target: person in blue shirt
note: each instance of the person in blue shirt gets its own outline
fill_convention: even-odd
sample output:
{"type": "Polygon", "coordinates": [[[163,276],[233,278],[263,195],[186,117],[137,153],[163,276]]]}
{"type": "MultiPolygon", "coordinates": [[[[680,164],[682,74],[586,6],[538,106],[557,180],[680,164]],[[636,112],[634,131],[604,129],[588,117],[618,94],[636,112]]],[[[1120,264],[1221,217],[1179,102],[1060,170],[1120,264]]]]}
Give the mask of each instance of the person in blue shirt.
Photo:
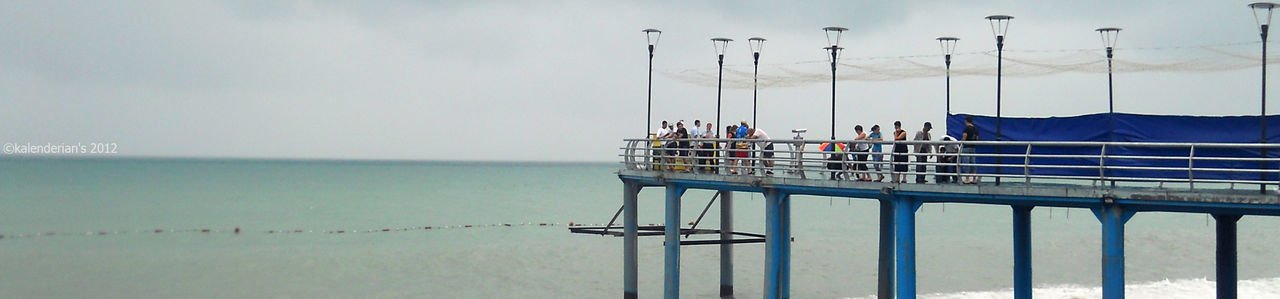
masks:
{"type": "Polygon", "coordinates": [[[748,135],[748,131],[750,127],[747,121],[743,120],[737,128],[737,130],[734,135],[738,137],[736,138],[744,138],[748,135]]]}
{"type": "MultiPolygon", "coordinates": [[[[881,144],[877,143],[871,145],[870,156],[874,162],[873,165],[877,175],[877,182],[881,182],[884,178],[882,170],[883,156],[881,153],[882,149],[881,144]]],[[[877,142],[884,141],[880,130],[880,126],[877,124],[872,126],[871,132],[866,139],[877,142]]]]}

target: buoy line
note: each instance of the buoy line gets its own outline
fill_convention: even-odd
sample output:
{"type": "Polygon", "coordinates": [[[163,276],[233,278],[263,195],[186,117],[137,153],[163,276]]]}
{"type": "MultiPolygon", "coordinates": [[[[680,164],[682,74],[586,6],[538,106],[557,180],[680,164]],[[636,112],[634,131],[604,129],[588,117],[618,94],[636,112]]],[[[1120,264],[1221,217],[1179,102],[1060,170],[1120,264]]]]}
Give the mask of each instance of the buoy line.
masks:
{"type": "MultiPolygon", "coordinates": [[[[0,241],[8,239],[24,239],[63,236],[104,236],[134,234],[150,234],[154,235],[167,234],[179,234],[183,233],[194,234],[303,234],[311,233],[338,234],[374,233],[443,230],[456,229],[501,227],[505,228],[526,226],[539,227],[555,227],[563,224],[552,222],[523,222],[519,223],[466,224],[456,225],[430,226],[395,227],[387,227],[372,229],[274,229],[258,230],[242,229],[239,225],[230,229],[208,228],[193,228],[179,229],[167,228],[120,230],[101,230],[78,232],[58,232],[52,230],[34,233],[0,233],[0,241]]],[[[583,226],[583,224],[575,224],[571,222],[570,226],[583,226]]]]}

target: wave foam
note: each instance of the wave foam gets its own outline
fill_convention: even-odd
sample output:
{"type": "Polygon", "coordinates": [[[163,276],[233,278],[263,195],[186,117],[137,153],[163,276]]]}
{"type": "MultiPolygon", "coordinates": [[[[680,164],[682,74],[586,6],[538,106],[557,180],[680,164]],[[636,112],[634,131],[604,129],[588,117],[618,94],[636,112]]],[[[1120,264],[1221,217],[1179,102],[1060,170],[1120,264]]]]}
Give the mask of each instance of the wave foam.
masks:
{"type": "MultiPolygon", "coordinates": [[[[1178,299],[1183,298],[1212,298],[1216,296],[1216,282],[1204,278],[1197,279],[1167,280],[1149,282],[1126,286],[1125,291],[1126,298],[1178,299]]],[[[1083,299],[1102,298],[1102,292],[1101,287],[1096,287],[1073,285],[1040,286],[1033,289],[1033,298],[1052,298],[1083,299]]],[[[1238,298],[1280,298],[1280,277],[1249,280],[1242,280],[1237,283],[1238,298]]],[[[965,292],[924,294],[919,298],[942,299],[998,299],[1013,298],[1012,288],[996,291],[965,292]]],[[[864,298],[870,299],[877,297],[873,295],[864,298]]]]}

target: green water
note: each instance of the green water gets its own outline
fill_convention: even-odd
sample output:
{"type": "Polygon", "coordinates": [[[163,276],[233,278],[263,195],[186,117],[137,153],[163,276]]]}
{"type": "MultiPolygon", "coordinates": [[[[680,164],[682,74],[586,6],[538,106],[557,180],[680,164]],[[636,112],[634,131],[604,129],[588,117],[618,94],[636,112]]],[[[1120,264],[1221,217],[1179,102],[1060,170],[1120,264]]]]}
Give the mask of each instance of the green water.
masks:
{"type": "MultiPolygon", "coordinates": [[[[424,297],[447,298],[594,298],[619,296],[622,291],[620,238],[568,234],[565,222],[604,223],[620,206],[622,186],[614,173],[616,164],[191,160],[137,160],[0,159],[0,259],[0,298],[54,297],[424,297]],[[473,228],[440,228],[462,224],[473,228]]],[[[878,205],[870,200],[796,196],[793,201],[792,295],[804,298],[858,297],[875,294],[878,205]]],[[[1012,286],[1010,209],[998,206],[928,204],[917,214],[919,287],[922,293],[998,291],[1012,286]]],[[[1153,281],[1213,278],[1213,225],[1201,214],[1142,213],[1127,226],[1127,278],[1132,285],[1153,281]]],[[[1100,264],[1099,223],[1088,210],[1038,208],[1033,211],[1034,283],[1038,286],[1098,286],[1100,264]]],[[[1266,279],[1280,276],[1280,220],[1247,216],[1240,223],[1240,278],[1266,279]]],[[[687,297],[715,297],[718,293],[718,246],[691,246],[682,250],[682,292],[687,297]]],[[[735,246],[738,297],[759,297],[763,278],[763,244],[735,246]]],[[[640,241],[641,296],[657,296],[662,290],[662,238],[650,237],[640,241]]],[[[736,193],[735,227],[741,231],[763,232],[763,201],[760,195],[736,193]]],[[[662,192],[652,187],[641,192],[640,223],[662,224],[662,192]]],[[[685,195],[681,219],[693,221],[713,193],[694,189],[685,195]]],[[[703,221],[706,228],[718,223],[717,207],[703,221]]]]}

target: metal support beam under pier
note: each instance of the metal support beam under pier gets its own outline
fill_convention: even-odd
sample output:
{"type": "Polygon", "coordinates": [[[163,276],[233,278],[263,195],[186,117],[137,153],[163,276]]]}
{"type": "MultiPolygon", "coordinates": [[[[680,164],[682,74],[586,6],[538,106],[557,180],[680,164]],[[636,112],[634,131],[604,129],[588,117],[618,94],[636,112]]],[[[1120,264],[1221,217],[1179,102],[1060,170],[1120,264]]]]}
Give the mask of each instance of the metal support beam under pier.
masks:
{"type": "Polygon", "coordinates": [[[879,199],[880,207],[879,253],[878,282],[878,287],[877,298],[892,298],[893,293],[894,257],[894,206],[891,197],[883,197],[879,199]]]}
{"type": "Polygon", "coordinates": [[[923,203],[910,196],[893,196],[894,226],[896,238],[895,242],[897,262],[896,271],[896,278],[897,286],[896,293],[898,299],[916,298],[915,245],[915,213],[923,203]]]}
{"type": "Polygon", "coordinates": [[[1012,206],[1013,214],[1013,218],[1014,292],[1014,298],[1019,299],[1028,299],[1032,298],[1032,285],[1033,287],[1031,244],[1031,211],[1035,206],[1012,206]]]}
{"type": "Polygon", "coordinates": [[[766,221],[766,249],[764,298],[789,298],[790,234],[790,194],[774,189],[765,189],[766,221]]]}
{"type": "Polygon", "coordinates": [[[638,280],[637,241],[638,232],[637,215],[637,200],[639,191],[642,187],[638,184],[633,182],[624,180],[624,200],[623,204],[624,216],[624,255],[624,299],[631,299],[638,298],[638,280]]]}
{"type": "Polygon", "coordinates": [[[1227,298],[1232,299],[1237,298],[1237,281],[1238,277],[1237,268],[1238,261],[1237,256],[1237,223],[1242,215],[1228,214],[1212,214],[1216,224],[1216,278],[1217,298],[1227,298]]]}
{"type": "Polygon", "coordinates": [[[1135,213],[1135,211],[1127,210],[1117,204],[1109,203],[1092,210],[1101,223],[1102,237],[1102,287],[1104,299],[1124,299],[1124,263],[1124,225],[1135,213]]]}
{"type": "Polygon", "coordinates": [[[673,299],[679,298],[679,282],[680,240],[680,229],[681,225],[680,221],[680,201],[681,197],[686,190],[686,187],[676,184],[666,184],[665,210],[665,245],[664,282],[664,298],[673,299]]]}
{"type": "Polygon", "coordinates": [[[720,297],[733,297],[733,282],[732,241],[733,237],[732,212],[732,191],[718,191],[720,194],[720,239],[723,243],[720,244],[720,297]]]}

